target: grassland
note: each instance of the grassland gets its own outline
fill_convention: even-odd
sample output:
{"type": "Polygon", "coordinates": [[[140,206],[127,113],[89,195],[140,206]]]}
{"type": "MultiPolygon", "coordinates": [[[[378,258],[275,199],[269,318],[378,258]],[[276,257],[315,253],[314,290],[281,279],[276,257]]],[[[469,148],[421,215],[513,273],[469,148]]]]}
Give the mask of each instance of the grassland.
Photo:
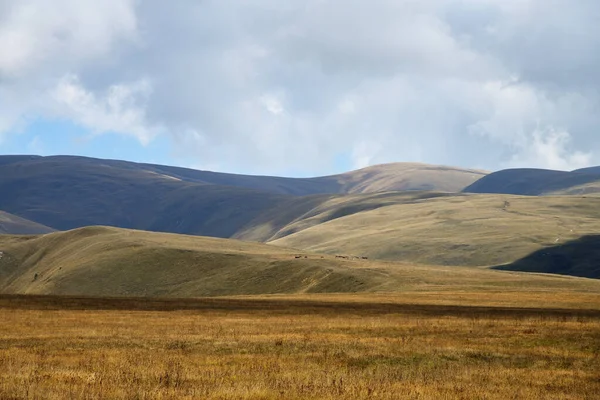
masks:
{"type": "Polygon", "coordinates": [[[318,293],[352,293],[356,292],[387,293],[414,291],[462,291],[474,289],[490,291],[541,292],[551,291],[570,292],[600,292],[600,280],[575,278],[563,276],[489,270],[484,268],[430,266],[411,263],[393,262],[319,254],[275,246],[234,240],[158,233],[102,227],[89,227],[66,232],[59,232],[38,236],[0,236],[0,293],[105,296],[178,297],[266,294],[318,293]]]}
{"type": "Polygon", "coordinates": [[[413,293],[393,296],[319,296],[177,300],[98,299],[0,296],[0,398],[7,399],[352,399],[508,399],[593,399],[600,390],[600,300],[598,294],[503,295],[502,305],[484,306],[465,305],[474,299],[413,293]],[[539,308],[522,307],[539,302],[539,308]],[[582,301],[589,309],[575,305],[582,301]]]}
{"type": "Polygon", "coordinates": [[[283,228],[268,241],[272,244],[332,254],[354,253],[380,259],[395,260],[436,265],[490,266],[515,261],[541,249],[563,244],[600,231],[600,197],[579,197],[571,196],[537,197],[502,195],[460,195],[425,193],[391,193],[357,198],[332,199],[309,214],[283,228]]]}

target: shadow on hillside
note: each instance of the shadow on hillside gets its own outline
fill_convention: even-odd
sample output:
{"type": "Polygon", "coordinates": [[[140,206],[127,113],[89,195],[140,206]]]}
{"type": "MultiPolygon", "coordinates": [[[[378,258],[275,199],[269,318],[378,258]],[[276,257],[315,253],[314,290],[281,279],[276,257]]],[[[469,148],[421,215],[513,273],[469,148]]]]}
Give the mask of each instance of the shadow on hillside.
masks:
{"type": "Polygon", "coordinates": [[[521,259],[509,264],[494,267],[492,269],[530,272],[547,273],[593,278],[600,278],[600,235],[588,235],[575,240],[539,250],[521,259]]]}

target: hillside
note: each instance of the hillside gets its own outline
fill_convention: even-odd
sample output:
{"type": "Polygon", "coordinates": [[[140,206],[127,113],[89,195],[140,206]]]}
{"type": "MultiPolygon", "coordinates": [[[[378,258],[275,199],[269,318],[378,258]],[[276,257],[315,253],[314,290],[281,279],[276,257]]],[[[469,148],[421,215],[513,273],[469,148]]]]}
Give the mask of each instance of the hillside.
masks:
{"type": "Polygon", "coordinates": [[[600,281],[573,278],[456,267],[448,268],[352,259],[343,259],[311,253],[298,253],[293,250],[261,244],[222,239],[155,233],[100,227],[89,227],[66,232],[27,237],[0,236],[0,293],[45,294],[100,296],[194,297],[201,296],[282,293],[381,292],[396,292],[410,290],[465,290],[469,289],[486,290],[563,290],[600,291],[600,281]]]}
{"type": "Polygon", "coordinates": [[[521,271],[543,273],[548,273],[596,278],[600,277],[600,235],[587,235],[577,239],[567,241],[563,243],[538,250],[510,264],[495,267],[496,269],[503,270],[521,271]]]}
{"type": "Polygon", "coordinates": [[[77,158],[39,158],[32,161],[11,163],[0,166],[0,209],[59,230],[66,230],[84,226],[103,225],[157,231],[163,231],[221,237],[228,237],[256,216],[293,197],[257,191],[250,189],[186,182],[150,171],[127,168],[93,162],[82,162],[77,158]]]}
{"type": "Polygon", "coordinates": [[[440,190],[458,190],[481,176],[483,172],[417,164],[388,164],[330,177],[301,179],[234,175],[163,166],[77,157],[2,156],[0,162],[0,209],[58,230],[66,230],[84,226],[101,225],[156,231],[223,237],[232,237],[254,220],[274,209],[287,210],[279,225],[284,225],[331,197],[332,194],[310,195],[316,193],[374,192],[389,190],[411,190],[417,188],[436,188],[440,190]]]}
{"type": "MultiPolygon", "coordinates": [[[[106,160],[83,157],[67,156],[42,157],[38,156],[0,156],[0,167],[17,164],[17,168],[29,168],[30,172],[46,168],[59,168],[65,165],[82,168],[82,172],[110,167],[116,170],[126,171],[127,176],[136,173],[140,177],[149,173],[178,181],[253,189],[271,193],[296,195],[366,193],[389,191],[418,190],[430,190],[456,192],[484,176],[487,171],[414,163],[395,163],[378,165],[336,175],[310,178],[292,178],[269,176],[256,176],[222,173],[159,165],[137,163],[115,160],[106,160]]],[[[10,174],[13,169],[8,169],[6,173],[10,174]]]]}
{"type": "Polygon", "coordinates": [[[555,195],[559,194],[580,195],[600,192],[600,174],[597,167],[593,167],[570,172],[539,169],[510,169],[498,171],[485,176],[465,188],[463,191],[469,193],[490,193],[524,195],[555,195]]]}
{"type": "Polygon", "coordinates": [[[424,190],[446,192],[458,192],[472,183],[485,176],[489,172],[479,170],[414,163],[393,163],[373,166],[342,174],[327,177],[315,178],[322,182],[330,182],[339,184],[339,189],[334,193],[348,194],[371,193],[394,191],[424,190]]]}
{"type": "Polygon", "coordinates": [[[0,211],[0,234],[27,235],[48,233],[54,231],[54,230],[48,227],[16,216],[2,211],[0,211]]]}
{"type": "MultiPolygon", "coordinates": [[[[600,230],[600,197],[528,197],[504,195],[445,195],[425,193],[392,193],[384,195],[365,195],[328,200],[302,218],[282,228],[268,240],[271,244],[331,254],[352,254],[372,258],[440,265],[487,266],[510,263],[539,250],[596,233],[600,230]]],[[[574,268],[578,275],[590,276],[574,268]]],[[[600,252],[600,247],[594,247],[591,252],[600,252]]],[[[600,277],[596,270],[593,277],[600,277]]],[[[582,262],[575,258],[572,263],[582,262]]],[[[251,230],[244,235],[253,235],[251,230]]]]}

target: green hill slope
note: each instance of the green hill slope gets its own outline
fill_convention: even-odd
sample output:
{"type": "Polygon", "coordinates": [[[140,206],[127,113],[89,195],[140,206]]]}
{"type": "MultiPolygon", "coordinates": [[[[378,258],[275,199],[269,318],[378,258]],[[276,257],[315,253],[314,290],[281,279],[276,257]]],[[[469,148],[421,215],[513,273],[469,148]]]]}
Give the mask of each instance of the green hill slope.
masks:
{"type": "Polygon", "coordinates": [[[600,291],[600,281],[573,278],[456,267],[449,268],[353,259],[343,259],[311,253],[297,253],[292,250],[261,244],[222,239],[155,233],[100,227],[91,227],[39,236],[0,236],[0,293],[106,296],[190,297],[199,296],[286,293],[322,293],[381,292],[455,290],[555,290],[600,291]]]}
{"type": "Polygon", "coordinates": [[[272,244],[332,254],[353,254],[373,258],[442,265],[488,266],[512,262],[538,250],[598,232],[600,228],[600,198],[564,197],[526,197],[503,195],[445,195],[426,193],[407,193],[376,196],[359,196],[354,198],[334,199],[324,203],[311,213],[278,231],[270,240],[272,244]]]}

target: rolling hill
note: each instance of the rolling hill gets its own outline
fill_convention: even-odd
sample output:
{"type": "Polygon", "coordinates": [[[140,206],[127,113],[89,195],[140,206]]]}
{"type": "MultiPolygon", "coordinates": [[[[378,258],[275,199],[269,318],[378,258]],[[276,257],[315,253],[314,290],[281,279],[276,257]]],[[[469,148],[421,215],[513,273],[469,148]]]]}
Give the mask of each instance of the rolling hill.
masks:
{"type": "Polygon", "coordinates": [[[27,235],[49,233],[55,231],[48,227],[13,215],[2,211],[0,211],[0,234],[27,235]]]}
{"type": "MultiPolygon", "coordinates": [[[[511,263],[536,251],[600,232],[600,197],[532,197],[501,195],[479,195],[422,193],[394,193],[374,195],[347,196],[341,199],[332,199],[321,204],[305,216],[282,228],[266,240],[271,244],[331,254],[349,254],[387,260],[400,260],[433,265],[486,266],[511,263]]],[[[600,277],[596,272],[582,273],[580,268],[572,268],[571,272],[585,276],[600,277]]],[[[253,237],[253,231],[241,232],[240,238],[253,237]]],[[[262,221],[254,228],[263,232],[262,225],[269,225],[268,221],[262,221]]],[[[600,254],[600,246],[589,250],[600,254]]],[[[573,265],[580,263],[581,259],[573,258],[573,265]]]]}
{"type": "MultiPolygon", "coordinates": [[[[105,225],[123,228],[237,239],[333,255],[353,255],[375,259],[432,265],[484,267],[514,263],[540,250],[597,233],[600,229],[600,197],[564,196],[527,197],[502,194],[477,194],[423,191],[385,191],[391,188],[443,187],[445,178],[452,177],[449,184],[456,184],[461,179],[473,179],[474,171],[410,164],[391,164],[373,167],[337,176],[333,188],[343,193],[296,196],[288,193],[324,189],[324,181],[333,177],[302,179],[240,176],[124,162],[73,157],[0,156],[0,209],[58,230],[68,230],[86,226],[105,225]],[[233,183],[255,187],[236,187],[233,183]]],[[[543,188],[567,187],[560,182],[591,184],[599,177],[591,172],[571,172],[532,170],[507,170],[492,174],[471,185],[503,187],[507,191],[548,193],[543,188]],[[541,183],[536,189],[530,182],[541,183]]],[[[574,263],[565,273],[596,277],[597,272],[582,271],[580,257],[573,257],[574,263]]]]}
{"type": "Polygon", "coordinates": [[[53,233],[40,236],[0,236],[0,293],[102,296],[189,297],[223,295],[263,294],[382,292],[457,290],[471,290],[496,291],[500,290],[545,292],[555,290],[592,292],[600,290],[600,281],[574,278],[456,267],[438,267],[368,260],[342,259],[324,255],[296,251],[275,246],[224,239],[147,232],[101,227],[88,227],[71,231],[53,233]]]}
{"type": "Polygon", "coordinates": [[[465,188],[463,191],[469,193],[491,193],[525,195],[580,195],[600,192],[600,172],[597,166],[573,171],[572,172],[540,169],[508,169],[495,172],[485,176],[465,188]]]}

